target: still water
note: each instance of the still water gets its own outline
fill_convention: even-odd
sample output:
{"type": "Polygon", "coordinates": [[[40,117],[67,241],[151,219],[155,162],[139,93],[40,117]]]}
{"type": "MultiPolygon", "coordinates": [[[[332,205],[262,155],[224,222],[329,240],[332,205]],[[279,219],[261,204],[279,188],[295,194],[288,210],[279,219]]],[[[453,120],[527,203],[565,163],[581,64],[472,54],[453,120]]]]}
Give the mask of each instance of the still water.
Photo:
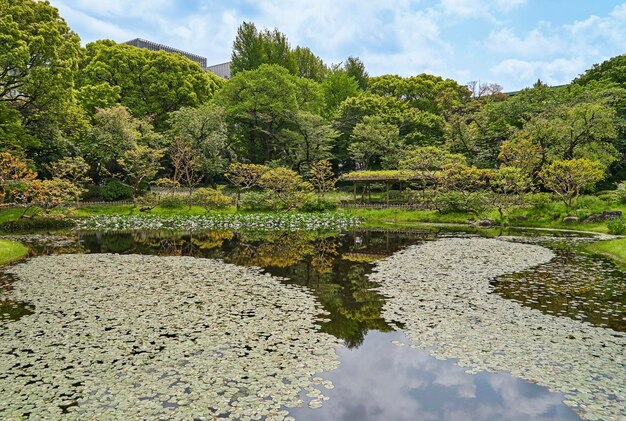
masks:
{"type": "MultiPolygon", "coordinates": [[[[346,345],[338,351],[341,363],[338,369],[322,374],[336,386],[325,394],[330,398],[320,409],[298,408],[288,410],[296,419],[313,420],[415,420],[468,420],[579,419],[574,410],[562,403],[562,395],[504,373],[467,374],[451,360],[437,360],[426,351],[395,345],[391,341],[407,343],[401,325],[388,323],[380,316],[386,298],[373,289],[378,286],[367,278],[377,261],[409,246],[447,236],[464,236],[477,234],[427,229],[359,230],[341,233],[293,232],[276,233],[217,231],[199,234],[137,233],[90,233],[55,236],[23,236],[20,240],[30,243],[35,254],[72,253],[108,253],[217,258],[236,265],[257,266],[289,283],[307,288],[329,314],[320,326],[321,330],[343,340],[346,345]]],[[[528,271],[492,280],[492,293],[558,317],[567,317],[619,331],[626,331],[626,272],[606,260],[580,252],[579,244],[587,239],[577,237],[546,237],[517,232],[518,241],[541,243],[555,251],[556,257],[551,262],[528,271]]],[[[0,325],[27,316],[32,309],[29,304],[8,300],[14,279],[0,274],[0,325]]]]}

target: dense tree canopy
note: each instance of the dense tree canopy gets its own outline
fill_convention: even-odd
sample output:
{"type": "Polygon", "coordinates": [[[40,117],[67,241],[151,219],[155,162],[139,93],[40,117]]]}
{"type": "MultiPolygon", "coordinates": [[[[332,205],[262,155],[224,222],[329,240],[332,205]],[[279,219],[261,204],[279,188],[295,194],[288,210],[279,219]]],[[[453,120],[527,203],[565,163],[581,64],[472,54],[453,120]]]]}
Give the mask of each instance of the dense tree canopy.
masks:
{"type": "Polygon", "coordinates": [[[95,90],[103,104],[93,104],[93,99],[85,104],[90,110],[99,105],[110,106],[119,94],[120,104],[125,106],[137,117],[142,118],[148,116],[153,119],[153,124],[159,129],[165,129],[168,114],[185,106],[195,107],[209,100],[218,89],[222,82],[218,77],[202,69],[198,64],[183,56],[162,51],[155,52],[105,40],[87,44],[84,58],[81,62],[77,80],[81,98],[89,98],[88,93],[95,90]]]}
{"type": "MultiPolygon", "coordinates": [[[[31,0],[0,0],[0,154],[26,172],[29,178],[63,180],[82,186],[83,178],[67,178],[61,168],[88,174],[95,183],[124,182],[138,195],[151,179],[162,178],[186,187],[190,192],[197,184],[224,181],[227,169],[254,169],[274,195],[273,206],[294,207],[282,197],[283,182],[304,198],[310,190],[302,177],[310,177],[321,161],[328,179],[334,179],[329,172],[344,172],[356,169],[399,169],[429,174],[423,186],[448,194],[473,181],[493,193],[512,192],[516,197],[532,189],[557,192],[571,198],[601,182],[611,185],[626,178],[626,57],[618,56],[597,65],[566,86],[550,87],[540,81],[514,95],[503,94],[497,84],[481,85],[472,81],[466,87],[453,80],[426,74],[403,77],[395,75],[370,76],[362,60],[352,56],[340,64],[329,65],[304,45],[292,48],[285,34],[276,29],[260,29],[246,21],[238,29],[232,52],[232,79],[222,80],[182,55],[161,51],[155,52],[107,40],[96,41],[81,48],[79,39],[49,3],[31,0]],[[559,186],[558,176],[580,176],[580,186],[559,186]],[[265,174],[280,165],[286,169],[265,174]],[[591,169],[578,175],[575,169],[591,169]]],[[[3,196],[10,196],[8,182],[1,180],[3,196]]],[[[41,183],[30,190],[34,199],[40,192],[41,183]]],[[[501,213],[508,204],[498,203],[501,213]]],[[[240,190],[252,188],[242,184],[240,190]]]]}

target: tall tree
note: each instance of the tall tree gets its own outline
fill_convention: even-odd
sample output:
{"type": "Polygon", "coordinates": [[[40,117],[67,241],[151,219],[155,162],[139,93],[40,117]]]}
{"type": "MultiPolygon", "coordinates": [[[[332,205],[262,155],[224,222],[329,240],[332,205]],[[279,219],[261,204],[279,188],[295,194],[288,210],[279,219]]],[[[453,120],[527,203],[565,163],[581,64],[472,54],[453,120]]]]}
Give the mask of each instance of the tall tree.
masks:
{"type": "Polygon", "coordinates": [[[233,49],[231,57],[231,72],[234,76],[241,71],[257,69],[261,64],[276,64],[285,68],[292,74],[297,74],[298,70],[298,65],[289,43],[287,37],[277,29],[272,30],[266,29],[259,31],[253,23],[243,22],[239,28],[233,45],[233,49]]]}
{"type": "Polygon", "coordinates": [[[283,130],[291,126],[298,111],[298,91],[295,79],[286,69],[280,66],[263,64],[258,69],[237,73],[219,92],[216,98],[217,103],[224,107],[228,117],[231,134],[235,140],[234,146],[239,155],[253,163],[264,163],[281,158],[285,147],[284,143],[283,130]]]}
{"type": "MultiPolygon", "coordinates": [[[[66,127],[73,125],[72,120],[78,116],[73,105],[73,96],[74,76],[80,56],[80,39],[67,25],[59,15],[58,10],[46,2],[30,0],[0,0],[0,84],[0,127],[10,124],[16,127],[15,115],[7,110],[13,109],[19,112],[21,124],[31,136],[31,140],[38,140],[39,144],[29,144],[28,155],[39,161],[40,147],[51,149],[59,148],[68,136],[66,127]]],[[[4,138],[2,142],[8,142],[11,138],[4,138]]],[[[13,146],[20,146],[18,141],[13,146]]]]}
{"type": "Polygon", "coordinates": [[[320,82],[326,77],[329,72],[328,68],[321,59],[312,52],[309,48],[297,46],[293,52],[298,69],[297,76],[304,78],[308,78],[320,82]]]}
{"type": "Polygon", "coordinates": [[[255,69],[266,61],[263,41],[254,23],[250,22],[243,22],[239,28],[234,42],[231,57],[231,73],[233,76],[242,71],[255,69]]]}
{"type": "Polygon", "coordinates": [[[365,64],[358,57],[354,57],[350,56],[346,60],[343,67],[347,74],[355,79],[362,90],[367,89],[369,76],[365,68],[365,64]]]}
{"type": "Polygon", "coordinates": [[[227,145],[227,129],[225,121],[224,109],[209,102],[197,108],[185,107],[172,113],[170,118],[171,134],[175,137],[179,137],[189,142],[200,164],[200,171],[208,180],[213,180],[213,177],[224,172],[229,151],[227,145]]]}
{"type": "Polygon", "coordinates": [[[85,56],[81,63],[78,82],[82,98],[86,95],[85,90],[96,90],[106,93],[109,103],[115,95],[116,87],[119,87],[119,96],[121,104],[127,107],[137,118],[151,117],[154,125],[159,131],[167,128],[168,114],[186,106],[196,107],[208,101],[223,83],[222,79],[202,69],[199,64],[179,54],[162,51],[153,51],[124,44],[117,44],[107,39],[88,44],[85,51],[85,56]]]}

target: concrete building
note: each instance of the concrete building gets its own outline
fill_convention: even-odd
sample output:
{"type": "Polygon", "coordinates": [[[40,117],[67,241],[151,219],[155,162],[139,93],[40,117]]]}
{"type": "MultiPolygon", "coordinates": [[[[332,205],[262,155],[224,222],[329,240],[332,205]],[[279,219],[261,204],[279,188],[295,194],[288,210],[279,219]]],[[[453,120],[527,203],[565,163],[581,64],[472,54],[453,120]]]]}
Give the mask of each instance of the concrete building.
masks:
{"type": "Polygon", "coordinates": [[[180,54],[199,64],[204,70],[212,72],[218,76],[226,79],[230,79],[230,62],[227,62],[210,66],[207,66],[207,58],[181,50],[162,44],[138,38],[126,42],[126,44],[139,48],[144,48],[153,51],[158,51],[162,50],[167,52],[180,54]]]}
{"type": "Polygon", "coordinates": [[[162,50],[171,53],[175,53],[180,54],[198,63],[205,70],[207,66],[207,59],[204,57],[190,53],[168,46],[139,38],[137,38],[126,42],[126,44],[140,48],[144,48],[153,51],[158,51],[162,50]]]}
{"type": "Polygon", "coordinates": [[[231,75],[231,61],[223,63],[210,66],[208,66],[206,70],[210,71],[220,77],[221,77],[225,79],[229,79],[231,75]]]}

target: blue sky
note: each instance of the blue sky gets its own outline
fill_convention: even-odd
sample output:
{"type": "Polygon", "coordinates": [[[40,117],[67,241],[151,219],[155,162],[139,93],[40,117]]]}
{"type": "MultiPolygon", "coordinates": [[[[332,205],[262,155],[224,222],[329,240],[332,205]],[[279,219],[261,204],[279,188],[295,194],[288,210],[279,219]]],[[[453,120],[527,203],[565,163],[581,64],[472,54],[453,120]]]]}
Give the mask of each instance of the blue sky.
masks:
{"type": "Polygon", "coordinates": [[[395,74],[406,76],[425,72],[452,78],[463,84],[473,80],[498,83],[508,91],[530,86],[539,78],[550,84],[565,84],[596,63],[626,52],[626,1],[596,0],[314,0],[302,1],[268,0],[184,0],[50,0],[85,43],[106,38],[120,42],[139,37],[162,43],[207,57],[210,65],[228,61],[237,28],[242,21],[253,21],[260,27],[277,28],[286,34],[293,45],[307,46],[328,63],[338,63],[350,55],[359,56],[365,63],[370,75],[395,74]]]}

